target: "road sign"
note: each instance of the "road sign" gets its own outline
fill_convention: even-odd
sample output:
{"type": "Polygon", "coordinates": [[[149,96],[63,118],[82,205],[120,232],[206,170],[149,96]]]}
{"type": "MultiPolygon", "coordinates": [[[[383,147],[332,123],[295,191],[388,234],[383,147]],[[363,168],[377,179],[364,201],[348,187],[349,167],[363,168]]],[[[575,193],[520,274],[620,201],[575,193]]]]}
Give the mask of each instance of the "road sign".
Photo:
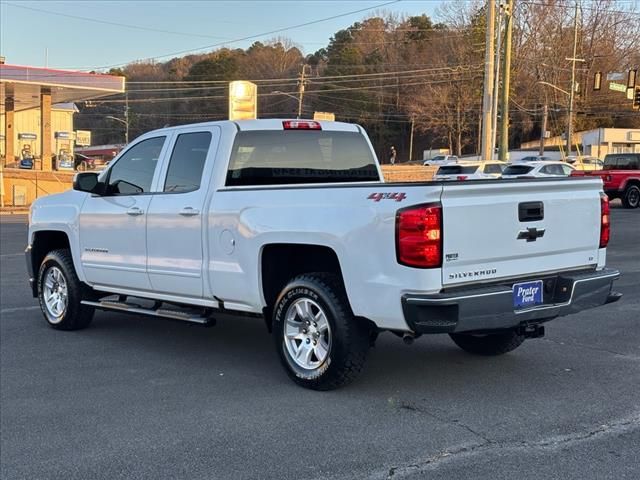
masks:
{"type": "Polygon", "coordinates": [[[229,120],[257,119],[257,85],[248,81],[234,81],[229,83],[229,120]]]}
{"type": "Polygon", "coordinates": [[[609,89],[612,90],[621,92],[626,93],[627,87],[626,85],[622,84],[615,83],[611,82],[610,84],[609,82],[609,89]]]}
{"type": "Polygon", "coordinates": [[[314,112],[314,120],[316,120],[335,121],[335,114],[330,112],[314,112]]]}
{"type": "Polygon", "coordinates": [[[83,130],[77,130],[75,131],[76,137],[76,142],[75,140],[76,145],[81,146],[90,146],[91,144],[91,131],[83,130]]]}

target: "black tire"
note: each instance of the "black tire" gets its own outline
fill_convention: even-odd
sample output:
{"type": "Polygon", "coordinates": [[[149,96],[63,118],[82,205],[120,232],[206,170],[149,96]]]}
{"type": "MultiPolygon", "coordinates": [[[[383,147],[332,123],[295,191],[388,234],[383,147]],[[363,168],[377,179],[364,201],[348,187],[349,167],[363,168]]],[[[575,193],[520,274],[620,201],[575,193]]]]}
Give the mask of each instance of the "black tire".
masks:
{"type": "Polygon", "coordinates": [[[70,251],[66,249],[60,249],[49,252],[41,264],[38,273],[38,297],[41,309],[46,321],[52,328],[62,330],[76,330],[86,328],[92,321],[95,309],[89,306],[82,305],[81,301],[89,296],[89,288],[79,280],[75,271],[70,251]],[[55,315],[47,306],[45,298],[45,282],[48,276],[55,268],[62,275],[66,286],[66,306],[59,315],[55,315]]]}
{"type": "Polygon", "coordinates": [[[633,184],[635,185],[630,185],[626,188],[622,197],[622,202],[624,207],[632,209],[640,207],[640,186],[633,184]]]}
{"type": "Polygon", "coordinates": [[[326,391],[338,388],[347,384],[357,377],[364,365],[370,344],[370,329],[366,324],[353,316],[341,281],[336,275],[322,273],[310,273],[296,277],[287,284],[280,294],[275,305],[273,317],[273,333],[276,348],[282,364],[290,378],[299,385],[309,389],[326,391]],[[329,325],[329,338],[326,357],[323,361],[316,355],[316,361],[321,363],[314,369],[306,369],[299,365],[290,352],[285,336],[287,315],[299,302],[308,300],[318,309],[311,313],[322,311],[329,325]]]}
{"type": "Polygon", "coordinates": [[[509,330],[504,332],[484,335],[479,335],[459,333],[460,334],[453,333],[449,335],[457,346],[469,353],[486,356],[494,356],[507,353],[517,348],[526,340],[524,335],[518,334],[516,330],[509,330]]]}

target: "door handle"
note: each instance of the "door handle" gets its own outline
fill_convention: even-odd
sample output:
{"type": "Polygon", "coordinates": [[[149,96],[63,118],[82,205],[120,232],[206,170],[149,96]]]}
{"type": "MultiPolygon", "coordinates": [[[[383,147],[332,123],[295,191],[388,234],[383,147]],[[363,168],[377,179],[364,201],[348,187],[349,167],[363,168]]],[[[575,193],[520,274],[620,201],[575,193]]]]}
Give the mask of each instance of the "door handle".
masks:
{"type": "Polygon", "coordinates": [[[178,213],[182,216],[186,216],[186,217],[199,215],[200,211],[191,207],[185,207],[178,213]]]}
{"type": "Polygon", "coordinates": [[[141,209],[137,207],[133,207],[129,209],[128,209],[126,213],[131,216],[137,216],[145,214],[143,213],[145,212],[141,209]]]}

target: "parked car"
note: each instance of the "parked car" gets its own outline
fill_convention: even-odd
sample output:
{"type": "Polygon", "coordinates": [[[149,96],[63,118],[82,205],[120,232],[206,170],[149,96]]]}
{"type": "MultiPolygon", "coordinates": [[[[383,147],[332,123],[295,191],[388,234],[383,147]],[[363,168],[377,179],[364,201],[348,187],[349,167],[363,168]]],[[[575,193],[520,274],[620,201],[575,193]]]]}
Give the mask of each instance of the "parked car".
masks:
{"type": "Polygon", "coordinates": [[[556,177],[567,177],[576,169],[564,162],[554,161],[537,161],[535,162],[527,162],[526,164],[518,163],[508,165],[502,173],[502,178],[533,178],[556,177]]]}
{"type": "Polygon", "coordinates": [[[458,163],[458,157],[454,155],[438,155],[423,162],[423,165],[426,166],[441,165],[449,163],[458,163]]]}
{"type": "MultiPolygon", "coordinates": [[[[544,335],[544,322],[618,300],[621,295],[610,291],[620,272],[604,267],[610,230],[608,200],[601,190],[601,182],[590,178],[571,182],[515,180],[505,189],[498,179],[484,182],[398,184],[385,183],[371,143],[361,126],[338,122],[266,119],[212,122],[172,127],[148,132],[128,145],[103,172],[78,172],[72,190],[36,199],[31,208],[26,257],[32,292],[39,302],[45,321],[56,330],[77,330],[88,326],[96,309],[149,315],[211,326],[218,315],[262,318],[274,338],[273,343],[284,369],[295,383],[308,388],[327,391],[353,380],[363,367],[370,346],[381,331],[393,331],[409,343],[420,334],[448,334],[461,349],[481,355],[499,355],[517,348],[526,339],[544,335]]],[[[71,349],[74,338],[65,339],[71,349]]]]}
{"type": "Polygon", "coordinates": [[[74,155],[74,170],[78,171],[82,171],[91,170],[95,169],[95,160],[82,154],[76,153],[74,155]]]}
{"type": "Polygon", "coordinates": [[[471,180],[493,178],[499,178],[507,164],[503,162],[467,162],[440,166],[432,180],[446,181],[455,180],[471,180]]]}
{"type": "Polygon", "coordinates": [[[571,156],[566,158],[567,163],[574,167],[577,170],[601,170],[603,167],[603,161],[602,161],[595,157],[585,156],[571,156]]]}
{"type": "Polygon", "coordinates": [[[537,155],[533,155],[531,156],[526,156],[520,159],[514,161],[513,163],[528,162],[552,161],[553,161],[550,157],[537,155]]]}
{"type": "Polygon", "coordinates": [[[609,154],[605,156],[603,169],[598,171],[574,171],[571,176],[596,176],[602,178],[605,193],[612,199],[618,198],[622,200],[624,208],[636,208],[640,207],[640,153],[624,153],[622,154],[609,154]]]}

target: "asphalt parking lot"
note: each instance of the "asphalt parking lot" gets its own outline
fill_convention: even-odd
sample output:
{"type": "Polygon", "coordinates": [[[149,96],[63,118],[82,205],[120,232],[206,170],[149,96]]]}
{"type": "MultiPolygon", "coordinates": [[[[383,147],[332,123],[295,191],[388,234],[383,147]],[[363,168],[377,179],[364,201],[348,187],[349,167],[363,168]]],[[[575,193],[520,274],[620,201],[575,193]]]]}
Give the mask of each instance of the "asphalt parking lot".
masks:
{"type": "Polygon", "coordinates": [[[271,339],[260,321],[247,319],[223,320],[210,329],[170,321],[99,311],[90,329],[65,333],[49,329],[28,290],[23,251],[26,238],[25,217],[0,215],[0,435],[1,479],[253,479],[514,478],[531,479],[640,478],[640,299],[640,210],[613,209],[608,264],[624,272],[615,289],[626,295],[620,302],[550,322],[544,339],[530,340],[511,354],[495,358],[477,358],[461,351],[445,336],[422,337],[409,347],[390,334],[381,335],[370,356],[364,374],[346,389],[323,393],[303,390],[288,380],[277,359],[271,339]]]}

